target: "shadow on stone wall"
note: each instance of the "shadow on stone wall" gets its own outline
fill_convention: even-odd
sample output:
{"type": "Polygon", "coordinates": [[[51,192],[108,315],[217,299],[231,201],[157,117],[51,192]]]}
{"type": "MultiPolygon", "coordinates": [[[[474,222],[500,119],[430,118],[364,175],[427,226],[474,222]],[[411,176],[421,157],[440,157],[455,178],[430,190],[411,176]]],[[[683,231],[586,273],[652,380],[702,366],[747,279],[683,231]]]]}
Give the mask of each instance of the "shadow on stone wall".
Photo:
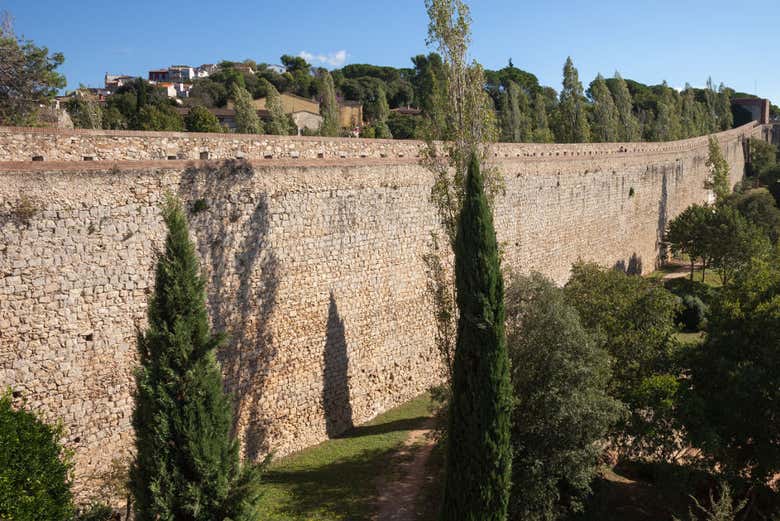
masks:
{"type": "MultiPolygon", "coordinates": [[[[661,192],[658,209],[657,236],[657,258],[655,264],[656,268],[660,267],[666,260],[667,256],[667,249],[665,239],[666,230],[668,222],[668,178],[667,173],[665,170],[662,177],[661,192]]],[[[682,171],[682,164],[679,160],[675,169],[682,171]]]]}
{"type": "Polygon", "coordinates": [[[352,428],[353,423],[348,374],[349,368],[349,360],[345,335],[344,324],[339,314],[334,294],[331,291],[328,312],[328,318],[326,328],[326,341],[324,353],[323,374],[323,389],[322,396],[326,425],[326,430],[329,437],[335,437],[352,428]]]}
{"type": "Polygon", "coordinates": [[[191,209],[190,219],[197,238],[200,255],[209,268],[208,289],[208,306],[214,328],[228,333],[228,341],[218,354],[223,370],[226,389],[234,395],[235,426],[242,438],[245,457],[256,459],[268,452],[267,433],[271,421],[263,414],[261,399],[269,367],[276,353],[269,325],[275,307],[278,284],[278,261],[269,241],[269,206],[267,193],[256,194],[250,189],[255,172],[247,162],[231,160],[203,168],[188,167],[181,179],[179,193],[191,209]],[[245,219],[246,210],[252,208],[252,213],[245,219]]]}
{"type": "Polygon", "coordinates": [[[623,271],[625,273],[629,275],[642,275],[643,265],[642,258],[637,255],[636,253],[632,253],[627,263],[622,259],[616,262],[613,268],[619,271],[623,271]]]}

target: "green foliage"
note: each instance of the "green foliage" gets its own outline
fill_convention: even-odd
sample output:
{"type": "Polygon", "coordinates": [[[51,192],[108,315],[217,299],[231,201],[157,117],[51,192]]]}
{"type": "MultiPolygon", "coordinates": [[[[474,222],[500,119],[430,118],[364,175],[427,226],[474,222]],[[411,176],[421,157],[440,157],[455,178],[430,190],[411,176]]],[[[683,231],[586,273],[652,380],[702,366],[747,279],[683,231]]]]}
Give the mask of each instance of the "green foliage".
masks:
{"type": "MultiPolygon", "coordinates": [[[[702,521],[701,514],[704,514],[704,521],[737,521],[737,516],[747,505],[747,500],[736,503],[732,497],[731,488],[726,482],[720,485],[721,490],[718,498],[714,497],[712,490],[709,493],[709,507],[703,506],[695,497],[690,496],[694,503],[699,514],[694,513],[693,509],[689,509],[689,521],[702,521]]],[[[680,521],[677,517],[673,521],[680,521]]]]}
{"type": "Polygon", "coordinates": [[[778,151],[777,147],[763,140],[753,138],[748,139],[748,165],[747,174],[751,176],[757,176],[767,169],[772,167],[776,164],[778,151]]]}
{"type": "Polygon", "coordinates": [[[761,229],[774,245],[780,237],[780,209],[777,208],[774,197],[765,189],[755,189],[739,194],[734,194],[727,199],[728,204],[732,206],[749,222],[753,225],[761,229]]]}
{"type": "Polygon", "coordinates": [[[50,54],[46,47],[38,47],[31,41],[18,38],[13,31],[10,16],[5,12],[0,29],[0,125],[19,126],[39,125],[39,107],[50,103],[59,88],[65,87],[66,83],[64,76],[55,71],[65,60],[61,53],[50,54]]]}
{"type": "Polygon", "coordinates": [[[514,277],[507,290],[507,341],[511,365],[511,375],[515,401],[512,424],[513,468],[510,518],[542,521],[559,519],[568,511],[576,511],[581,508],[583,499],[590,493],[590,484],[598,470],[602,441],[614,423],[623,416],[624,407],[607,393],[610,377],[610,355],[592,340],[581,324],[576,309],[565,301],[564,292],[538,273],[527,277],[514,277]]]}
{"type": "Polygon", "coordinates": [[[529,115],[529,105],[528,98],[524,91],[514,82],[510,80],[505,89],[500,96],[499,119],[501,130],[501,139],[505,142],[526,142],[530,141],[531,133],[531,121],[529,115]]]}
{"type": "Polygon", "coordinates": [[[333,83],[333,79],[328,71],[324,69],[320,71],[318,76],[322,98],[320,110],[323,120],[321,131],[322,136],[338,136],[340,128],[340,116],[333,83]]]}
{"type": "Polygon", "coordinates": [[[716,208],[707,227],[707,255],[710,265],[716,270],[720,277],[722,285],[726,286],[732,279],[737,272],[749,264],[753,258],[766,257],[770,251],[770,242],[761,229],[751,224],[735,209],[728,205],[721,205],[716,208]]]}
{"type": "Polygon", "coordinates": [[[187,131],[192,132],[210,132],[215,133],[222,132],[223,130],[216,116],[204,106],[199,105],[191,108],[189,112],[184,119],[184,121],[187,131]]]}
{"type": "Polygon", "coordinates": [[[609,85],[613,96],[617,113],[619,128],[619,140],[625,142],[635,142],[641,140],[641,131],[639,122],[633,112],[633,100],[627,86],[626,82],[617,71],[615,76],[609,85]]]}
{"type": "Polygon", "coordinates": [[[677,316],[677,322],[681,324],[686,331],[699,331],[706,327],[709,308],[700,298],[694,295],[684,295],[681,299],[682,307],[677,316]]]}
{"type": "Polygon", "coordinates": [[[466,182],[466,195],[459,221],[455,247],[457,298],[459,312],[458,335],[454,361],[451,404],[447,442],[447,463],[441,520],[506,520],[508,508],[511,467],[510,429],[511,425],[511,387],[505,335],[503,281],[500,269],[498,247],[477,158],[472,155],[466,182]]]}
{"type": "Polygon", "coordinates": [[[655,141],[670,141],[680,139],[683,135],[680,111],[678,107],[678,94],[664,82],[659,88],[661,92],[657,101],[657,107],[655,123],[653,135],[655,141]]]}
{"type": "Polygon", "coordinates": [[[593,102],[592,121],[591,125],[593,140],[596,142],[614,142],[619,140],[620,134],[620,125],[618,111],[615,102],[609,89],[603,77],[600,73],[591,85],[590,92],[593,102]]]}
{"type": "Polygon", "coordinates": [[[614,396],[629,404],[632,391],[645,378],[664,368],[674,347],[675,318],[678,305],[674,295],[645,278],[628,275],[618,270],[602,268],[592,263],[577,263],[572,268],[572,275],[565,288],[567,298],[578,310],[584,327],[605,347],[615,360],[614,377],[611,386],[614,396]]]}
{"type": "Polygon", "coordinates": [[[418,127],[421,121],[421,117],[407,114],[400,114],[396,112],[391,112],[387,120],[387,124],[393,137],[397,139],[416,139],[419,135],[418,127]]]}
{"type": "Polygon", "coordinates": [[[534,99],[534,105],[533,107],[534,113],[532,141],[538,143],[552,143],[555,139],[553,132],[550,128],[547,114],[546,101],[544,95],[540,93],[537,93],[534,99]]]}
{"type": "Polygon", "coordinates": [[[59,444],[63,434],[61,426],[53,427],[41,422],[34,414],[22,409],[14,409],[11,402],[11,390],[0,396],[0,519],[18,521],[71,521],[74,512],[70,487],[70,478],[72,467],[70,456],[59,444]]]}
{"type": "Polygon", "coordinates": [[[270,115],[270,120],[265,129],[268,134],[275,135],[290,135],[289,121],[282,104],[281,96],[277,90],[268,80],[262,79],[261,82],[266,92],[266,109],[270,115]]]}
{"type": "Polygon", "coordinates": [[[184,131],[184,122],[180,114],[170,105],[164,104],[159,105],[145,105],[140,111],[138,115],[139,125],[139,130],[158,131],[184,131]]]}
{"type": "Polygon", "coordinates": [[[195,106],[202,105],[209,108],[224,107],[229,99],[229,92],[225,84],[219,82],[212,78],[202,78],[194,81],[186,103],[195,106]]]}
{"type": "Polygon", "coordinates": [[[223,390],[221,372],[214,353],[222,341],[222,336],[211,334],[205,303],[204,281],[201,275],[194,246],[189,237],[187,222],[180,204],[169,198],[163,213],[168,232],[163,253],[158,261],[155,279],[155,291],[148,307],[149,328],[138,339],[140,366],[136,375],[137,387],[133,420],[136,438],[136,458],[131,468],[130,477],[138,521],[186,519],[194,520],[256,520],[259,492],[259,467],[249,464],[240,466],[237,441],[231,436],[232,412],[230,398],[223,390]]]}
{"type": "Polygon", "coordinates": [[[780,323],[780,276],[776,259],[754,259],[740,271],[713,306],[707,340],[701,348],[693,352],[689,364],[689,378],[685,380],[686,392],[684,419],[694,445],[702,449],[713,465],[717,464],[726,478],[733,480],[739,476],[755,484],[763,484],[780,470],[780,425],[776,420],[780,398],[780,323]]]}
{"type": "Polygon", "coordinates": [[[95,129],[99,129],[103,128],[103,112],[99,104],[88,90],[84,89],[78,89],[71,97],[66,104],[67,111],[73,123],[76,128],[95,129]]]}
{"type": "Polygon", "coordinates": [[[251,96],[248,91],[237,84],[234,84],[231,93],[235,109],[236,132],[247,134],[262,134],[264,129],[261,121],[258,115],[251,96]]]}
{"type": "Polygon", "coordinates": [[[708,229],[713,213],[713,209],[706,205],[694,205],[688,207],[680,214],[669,222],[665,237],[666,241],[670,243],[672,252],[677,255],[682,254],[689,256],[691,267],[691,280],[693,280],[695,263],[697,259],[702,259],[706,266],[708,250],[708,229]]]}
{"type": "Polygon", "coordinates": [[[710,172],[710,176],[705,183],[705,188],[713,191],[716,198],[716,202],[721,202],[728,196],[731,191],[729,180],[729,175],[730,169],[728,163],[723,156],[718,140],[714,136],[710,136],[708,145],[709,149],[708,157],[706,165],[710,172]]]}
{"type": "Polygon", "coordinates": [[[586,100],[584,96],[583,87],[579,79],[577,70],[574,66],[571,57],[568,57],[563,70],[563,88],[560,94],[558,130],[556,134],[559,142],[568,143],[585,143],[591,141],[591,130],[588,122],[586,110],[586,100]]]}

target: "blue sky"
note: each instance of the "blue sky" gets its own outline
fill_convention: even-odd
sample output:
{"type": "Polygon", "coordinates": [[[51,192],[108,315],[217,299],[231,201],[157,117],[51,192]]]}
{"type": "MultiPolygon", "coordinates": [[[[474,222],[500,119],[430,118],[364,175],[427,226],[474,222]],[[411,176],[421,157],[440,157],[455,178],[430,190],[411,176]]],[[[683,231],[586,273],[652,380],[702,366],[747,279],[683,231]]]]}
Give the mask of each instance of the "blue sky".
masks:
{"type": "MultiPolygon", "coordinates": [[[[141,0],[117,3],[110,0],[0,0],[0,9],[9,10],[15,19],[17,32],[66,56],[63,68],[70,88],[83,84],[101,86],[104,72],[145,75],[148,69],[181,63],[196,65],[228,59],[278,63],[280,54],[307,54],[315,64],[332,68],[343,63],[366,63],[407,67],[411,56],[424,52],[427,23],[423,0],[399,0],[380,2],[319,0],[315,1],[201,1],[172,2],[141,0]]],[[[528,2],[505,0],[472,0],[473,32],[472,56],[488,68],[501,68],[511,56],[515,65],[536,74],[542,83],[559,89],[563,61],[571,54],[585,85],[599,72],[610,77],[618,69],[624,77],[652,84],[666,80],[672,87],[682,87],[686,81],[699,87],[710,77],[742,91],[754,92],[780,103],[780,1],[757,0],[739,5],[721,0],[568,0],[528,2]]]]}

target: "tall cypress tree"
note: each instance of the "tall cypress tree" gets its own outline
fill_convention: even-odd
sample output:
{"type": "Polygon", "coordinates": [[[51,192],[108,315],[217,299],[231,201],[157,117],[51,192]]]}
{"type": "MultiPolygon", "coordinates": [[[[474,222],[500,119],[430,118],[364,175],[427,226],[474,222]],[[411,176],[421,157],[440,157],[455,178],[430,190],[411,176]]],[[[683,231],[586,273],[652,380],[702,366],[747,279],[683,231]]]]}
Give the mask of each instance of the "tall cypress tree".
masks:
{"type": "Polygon", "coordinates": [[[577,70],[574,66],[571,57],[568,57],[563,70],[563,88],[561,92],[559,108],[560,114],[560,125],[558,131],[558,141],[565,143],[581,143],[590,142],[591,132],[587,117],[583,86],[579,79],[577,70]]]}
{"type": "Polygon", "coordinates": [[[223,338],[210,332],[205,302],[205,283],[200,274],[194,246],[190,240],[186,218],[180,204],[171,198],[166,204],[163,213],[168,232],[164,250],[157,264],[154,295],[150,300],[148,310],[149,329],[138,340],[141,366],[136,375],[137,387],[133,420],[136,438],[136,458],[131,469],[131,488],[134,495],[137,521],[172,521],[253,520],[257,518],[260,468],[251,464],[240,466],[237,440],[231,436],[232,410],[229,398],[223,389],[220,367],[214,353],[223,338]]]}
{"type": "Polygon", "coordinates": [[[552,143],[555,139],[551,129],[550,128],[545,99],[543,93],[537,93],[534,98],[533,108],[534,110],[534,129],[532,135],[532,141],[539,143],[552,143]]]}
{"type": "MultiPolygon", "coordinates": [[[[340,129],[340,121],[339,108],[336,97],[334,83],[331,75],[327,70],[321,69],[319,73],[321,100],[321,106],[320,110],[323,120],[320,132],[322,136],[338,136],[340,129]]],[[[355,122],[359,124],[363,122],[355,122]]]]}
{"type": "Polygon", "coordinates": [[[503,281],[500,269],[498,247],[490,209],[484,192],[483,181],[476,155],[471,155],[465,187],[465,198],[458,225],[455,247],[457,301],[459,309],[458,334],[453,367],[452,396],[450,409],[444,498],[441,516],[442,521],[505,521],[508,509],[511,463],[510,428],[511,424],[511,389],[505,333],[505,319],[503,281]]]}
{"type": "Polygon", "coordinates": [[[620,128],[620,140],[626,142],[635,142],[641,140],[641,126],[639,121],[633,111],[633,100],[626,82],[616,70],[614,77],[615,81],[613,82],[614,88],[612,92],[616,107],[620,128]]]}
{"type": "Polygon", "coordinates": [[[591,94],[593,102],[592,122],[593,140],[597,142],[614,142],[618,140],[619,134],[619,126],[617,110],[614,100],[605,80],[601,74],[598,74],[591,87],[591,94]]]}

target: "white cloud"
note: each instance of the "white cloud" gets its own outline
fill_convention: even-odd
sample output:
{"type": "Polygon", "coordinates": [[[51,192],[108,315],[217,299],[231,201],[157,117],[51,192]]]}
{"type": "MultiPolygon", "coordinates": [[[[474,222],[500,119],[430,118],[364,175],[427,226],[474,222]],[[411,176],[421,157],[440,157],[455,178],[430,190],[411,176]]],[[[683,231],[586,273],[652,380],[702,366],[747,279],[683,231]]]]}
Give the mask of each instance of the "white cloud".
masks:
{"type": "Polygon", "coordinates": [[[300,52],[298,56],[313,64],[324,64],[333,67],[340,67],[344,65],[348,55],[346,50],[340,50],[324,54],[316,54],[305,51],[300,52]]]}

